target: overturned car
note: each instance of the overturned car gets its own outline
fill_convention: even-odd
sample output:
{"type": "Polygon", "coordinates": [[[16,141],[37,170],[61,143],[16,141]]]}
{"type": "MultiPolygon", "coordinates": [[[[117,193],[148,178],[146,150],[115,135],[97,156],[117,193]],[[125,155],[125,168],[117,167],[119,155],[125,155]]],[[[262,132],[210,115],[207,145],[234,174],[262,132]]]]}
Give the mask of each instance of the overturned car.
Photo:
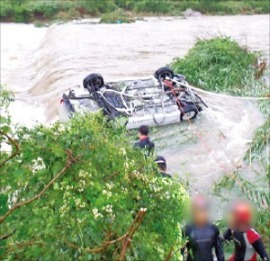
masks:
{"type": "Polygon", "coordinates": [[[157,126],[170,124],[184,121],[189,121],[196,118],[197,114],[201,111],[203,106],[208,107],[200,97],[188,84],[182,75],[176,74],[168,67],[162,67],[156,71],[153,78],[138,80],[128,80],[115,82],[105,83],[103,77],[99,74],[94,73],[87,76],[83,81],[83,88],[79,86],[75,89],[63,94],[60,104],[59,117],[60,121],[64,121],[70,118],[77,112],[94,112],[101,109],[111,119],[121,116],[127,116],[127,128],[132,129],[137,128],[142,125],[157,126]]]}

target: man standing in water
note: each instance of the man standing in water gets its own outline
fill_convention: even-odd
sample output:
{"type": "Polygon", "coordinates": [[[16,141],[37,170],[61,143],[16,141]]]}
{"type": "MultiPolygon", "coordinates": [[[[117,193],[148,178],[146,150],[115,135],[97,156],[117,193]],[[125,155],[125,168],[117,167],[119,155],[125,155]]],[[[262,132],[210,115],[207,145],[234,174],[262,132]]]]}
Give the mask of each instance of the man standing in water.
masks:
{"type": "Polygon", "coordinates": [[[218,261],[225,261],[224,257],[222,244],[222,240],[218,229],[215,225],[210,222],[209,213],[210,203],[208,199],[203,195],[197,194],[192,198],[191,207],[192,222],[185,227],[184,231],[184,235],[188,241],[182,249],[182,255],[187,248],[187,261],[213,261],[214,257],[211,250],[215,249],[216,257],[218,261]]]}
{"type": "Polygon", "coordinates": [[[144,125],[139,128],[138,138],[139,136],[139,141],[134,144],[134,148],[136,148],[143,149],[145,152],[145,156],[149,156],[154,153],[153,152],[155,145],[151,140],[150,142],[149,134],[149,130],[148,126],[144,125]]]}
{"type": "Polygon", "coordinates": [[[158,156],[155,160],[154,162],[156,163],[159,169],[159,173],[162,177],[171,178],[172,178],[170,174],[167,173],[167,166],[166,159],[162,156],[158,156]]]}

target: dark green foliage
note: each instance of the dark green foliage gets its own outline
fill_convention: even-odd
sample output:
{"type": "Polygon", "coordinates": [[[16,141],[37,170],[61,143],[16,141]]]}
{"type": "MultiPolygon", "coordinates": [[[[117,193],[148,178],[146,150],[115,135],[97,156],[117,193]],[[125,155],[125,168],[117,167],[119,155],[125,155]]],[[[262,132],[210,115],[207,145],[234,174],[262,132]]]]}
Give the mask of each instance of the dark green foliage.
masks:
{"type": "Polygon", "coordinates": [[[180,73],[186,76],[187,79],[190,83],[207,90],[222,91],[238,94],[244,94],[243,90],[248,82],[252,80],[255,71],[256,55],[245,48],[241,47],[236,41],[226,37],[218,37],[208,40],[198,39],[195,45],[184,58],[177,58],[173,61],[172,66],[176,72],[180,73]]]}
{"type": "Polygon", "coordinates": [[[97,16],[104,13],[108,13],[113,11],[118,8],[117,7],[114,2],[113,0],[103,1],[95,1],[88,0],[84,1],[78,1],[78,2],[82,8],[85,8],[85,11],[92,15],[97,16]]]}
{"type": "Polygon", "coordinates": [[[100,23],[129,23],[134,22],[134,19],[124,11],[122,9],[118,9],[113,12],[107,13],[101,15],[100,23]]]}
{"type": "Polygon", "coordinates": [[[170,3],[167,1],[160,1],[156,0],[158,1],[138,1],[135,6],[134,10],[139,13],[142,12],[160,14],[164,14],[169,13],[171,7],[171,3],[170,3]]]}
{"type": "Polygon", "coordinates": [[[55,20],[64,16],[64,20],[73,19],[75,13],[82,17],[87,16],[99,16],[102,14],[109,14],[120,8],[126,11],[131,11],[134,15],[138,14],[163,15],[179,15],[188,8],[201,12],[204,14],[238,14],[269,13],[269,0],[244,0],[240,1],[198,0],[199,1],[191,0],[111,0],[78,0],[74,1],[68,0],[32,0],[12,1],[4,0],[0,2],[0,14],[1,20],[8,21],[22,22],[50,20],[55,20]]]}
{"type": "MultiPolygon", "coordinates": [[[[143,154],[130,146],[125,128],[115,123],[109,123],[102,115],[90,115],[83,117],[77,116],[68,125],[56,124],[50,127],[38,126],[32,129],[23,127],[7,128],[10,124],[6,116],[1,119],[2,123],[0,129],[0,144],[10,144],[12,153],[2,150],[0,163],[1,173],[0,220],[1,234],[13,234],[4,240],[0,240],[1,258],[9,260],[71,260],[75,259],[86,260],[117,260],[123,247],[123,239],[104,246],[104,242],[116,240],[127,233],[138,212],[142,207],[147,209],[145,216],[135,233],[132,242],[125,255],[126,260],[163,260],[168,254],[172,247],[179,248],[181,244],[180,225],[183,221],[183,214],[187,195],[183,187],[176,181],[155,176],[156,170],[152,164],[152,159],[145,161],[143,154]],[[15,209],[11,214],[5,217],[6,209],[33,198],[35,199],[30,203],[15,209]],[[52,179],[53,181],[44,194],[39,194],[52,179]],[[18,153],[11,156],[16,149],[17,145],[19,149],[18,153]]],[[[1,105],[7,105],[9,95],[5,92],[1,99],[1,105]]],[[[172,260],[179,260],[179,250],[173,256],[172,260]]]]}

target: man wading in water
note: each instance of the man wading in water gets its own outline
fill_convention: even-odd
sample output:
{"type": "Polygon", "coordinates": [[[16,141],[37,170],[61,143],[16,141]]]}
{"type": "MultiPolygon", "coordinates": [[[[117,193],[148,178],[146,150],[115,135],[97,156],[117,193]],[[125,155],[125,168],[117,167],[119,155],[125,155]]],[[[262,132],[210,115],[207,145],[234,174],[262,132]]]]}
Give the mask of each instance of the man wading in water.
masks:
{"type": "Polygon", "coordinates": [[[172,178],[170,174],[167,173],[167,166],[166,159],[162,156],[158,156],[155,160],[154,162],[156,163],[159,169],[159,173],[162,177],[171,178],[172,178]]]}
{"type": "Polygon", "coordinates": [[[139,128],[139,132],[138,137],[139,137],[139,141],[134,144],[134,148],[136,148],[143,149],[146,157],[152,155],[154,150],[155,145],[151,140],[150,142],[149,133],[149,127],[144,125],[139,128]]]}

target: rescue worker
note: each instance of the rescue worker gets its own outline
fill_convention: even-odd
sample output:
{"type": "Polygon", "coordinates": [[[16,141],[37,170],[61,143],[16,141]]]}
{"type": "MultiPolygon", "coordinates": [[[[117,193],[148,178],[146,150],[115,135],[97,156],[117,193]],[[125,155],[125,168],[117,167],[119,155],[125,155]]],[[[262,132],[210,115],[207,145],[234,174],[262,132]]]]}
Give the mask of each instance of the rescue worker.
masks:
{"type": "Polygon", "coordinates": [[[166,159],[162,156],[158,156],[155,160],[154,162],[156,163],[159,169],[159,174],[163,177],[172,178],[170,174],[167,173],[167,166],[166,159]]]}
{"type": "Polygon", "coordinates": [[[136,148],[143,149],[145,152],[145,156],[149,156],[153,154],[154,149],[155,145],[151,140],[150,142],[149,134],[149,130],[148,126],[144,125],[139,128],[138,138],[139,136],[139,141],[134,144],[134,148],[136,148]]]}
{"type": "Polygon", "coordinates": [[[218,261],[224,261],[224,258],[222,242],[218,228],[210,222],[209,213],[210,204],[208,199],[204,196],[200,194],[196,194],[192,199],[191,206],[192,222],[184,228],[184,236],[188,239],[186,244],[181,250],[183,256],[186,248],[187,250],[187,258],[184,260],[191,261],[213,261],[214,257],[212,251],[214,249],[218,261]]]}
{"type": "Polygon", "coordinates": [[[257,255],[258,253],[262,261],[269,261],[269,258],[267,254],[260,235],[253,229],[251,225],[252,221],[252,215],[253,211],[252,207],[250,203],[246,201],[239,201],[234,203],[231,209],[230,224],[229,223],[230,228],[227,229],[223,236],[225,240],[233,240],[234,244],[234,253],[229,261],[257,261],[257,255]]]}

